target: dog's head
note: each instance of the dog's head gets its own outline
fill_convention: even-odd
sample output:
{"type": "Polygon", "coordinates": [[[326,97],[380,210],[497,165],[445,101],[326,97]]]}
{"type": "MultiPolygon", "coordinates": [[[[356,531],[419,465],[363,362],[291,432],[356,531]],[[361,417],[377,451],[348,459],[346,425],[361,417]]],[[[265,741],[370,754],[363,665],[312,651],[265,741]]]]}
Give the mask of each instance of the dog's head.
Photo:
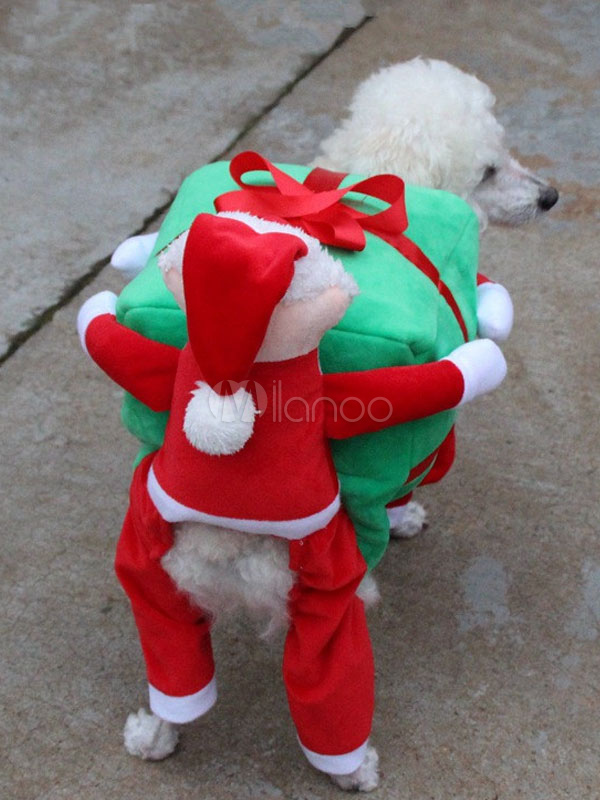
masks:
{"type": "Polygon", "coordinates": [[[409,183],[447,190],[464,197],[473,205],[485,227],[487,220],[512,225],[521,224],[551,207],[558,200],[558,192],[512,159],[505,144],[504,130],[493,114],[495,99],[489,87],[476,78],[443,61],[418,59],[381,69],[358,87],[350,107],[350,116],[322,145],[324,165],[336,169],[367,174],[390,172],[400,175],[409,183]]]}
{"type": "Polygon", "coordinates": [[[475,187],[466,197],[478,214],[483,225],[488,222],[516,226],[529,221],[553,207],[558,200],[559,196],[558,190],[535,175],[524,167],[515,159],[505,153],[503,157],[484,167],[480,182],[475,187]]]}

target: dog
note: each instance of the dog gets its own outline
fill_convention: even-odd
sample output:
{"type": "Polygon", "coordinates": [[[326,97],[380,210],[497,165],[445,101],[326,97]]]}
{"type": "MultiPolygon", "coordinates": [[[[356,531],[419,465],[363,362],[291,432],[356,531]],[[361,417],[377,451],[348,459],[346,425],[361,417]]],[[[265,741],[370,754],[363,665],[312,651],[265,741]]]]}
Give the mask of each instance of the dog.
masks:
{"type": "Polygon", "coordinates": [[[363,607],[378,594],[357,546],[352,523],[340,504],[339,489],[329,453],[329,440],[371,432],[457,406],[497,387],[507,369],[500,349],[490,340],[469,341],[433,364],[323,376],[318,363],[318,346],[322,336],[342,318],[359,288],[350,274],[314,239],[295,228],[238,212],[202,214],[160,254],[159,265],[166,285],[187,318],[189,344],[181,351],[142,336],[115,321],[116,295],[102,291],[84,303],[77,318],[82,347],[117,383],[156,410],[171,410],[163,447],[140,463],[133,478],[128,511],[117,549],[116,571],[131,601],[146,660],[152,714],[142,709],[128,718],[124,733],[127,751],[151,761],[167,757],[177,745],[177,724],[191,721],[207,712],[217,700],[209,621],[238,606],[268,618],[272,628],[288,625],[283,671],[289,702],[301,746],[311,765],[328,774],[341,789],[371,791],[378,783],[377,753],[368,740],[373,710],[373,665],[363,607]],[[314,410],[304,418],[261,414],[245,387],[221,396],[218,389],[233,369],[259,385],[269,385],[276,375],[286,403],[305,398],[314,410]],[[380,398],[385,390],[391,413],[382,420],[366,414],[350,420],[326,409],[346,397],[380,398]]]}
{"type": "Polygon", "coordinates": [[[560,197],[557,189],[529,171],[510,155],[505,142],[505,131],[492,112],[496,100],[489,87],[477,78],[444,61],[419,58],[386,67],[375,73],[358,86],[349,107],[349,115],[333,133],[322,142],[316,164],[329,169],[368,175],[390,172],[399,175],[408,183],[449,191],[466,199],[477,213],[483,230],[490,223],[516,226],[528,222],[553,207],[560,197]]]}

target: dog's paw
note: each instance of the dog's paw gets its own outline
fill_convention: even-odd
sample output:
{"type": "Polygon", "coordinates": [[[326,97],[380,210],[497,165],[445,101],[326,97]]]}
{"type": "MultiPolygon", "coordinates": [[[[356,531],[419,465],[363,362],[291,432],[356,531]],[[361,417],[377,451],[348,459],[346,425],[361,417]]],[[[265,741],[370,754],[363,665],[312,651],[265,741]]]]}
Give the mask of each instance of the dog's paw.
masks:
{"type": "Polygon", "coordinates": [[[142,708],[138,712],[129,714],[123,732],[125,748],[130,754],[145,760],[163,760],[173,753],[178,741],[178,730],[173,724],[161,719],[154,714],[142,708]]]}
{"type": "Polygon", "coordinates": [[[370,745],[366,751],[365,758],[359,767],[353,772],[347,775],[330,775],[331,780],[338,786],[345,791],[355,791],[370,792],[377,788],[379,781],[379,772],[378,768],[379,758],[376,749],[370,745]]]}
{"type": "Polygon", "coordinates": [[[373,577],[371,573],[367,573],[362,580],[357,589],[356,593],[359,598],[363,601],[365,608],[369,609],[375,606],[380,601],[381,597],[376,580],[373,577]]]}
{"type": "Polygon", "coordinates": [[[391,507],[387,511],[390,528],[390,534],[391,538],[411,538],[415,536],[427,527],[427,512],[417,501],[409,501],[406,505],[391,507]]]}

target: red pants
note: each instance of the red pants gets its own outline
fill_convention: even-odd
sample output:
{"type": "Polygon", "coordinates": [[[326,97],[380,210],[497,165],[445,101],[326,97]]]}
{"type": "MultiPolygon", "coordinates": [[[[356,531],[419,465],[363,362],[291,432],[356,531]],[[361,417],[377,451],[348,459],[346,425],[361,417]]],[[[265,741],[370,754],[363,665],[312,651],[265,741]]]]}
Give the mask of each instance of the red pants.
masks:
{"type": "MultiPolygon", "coordinates": [[[[314,767],[333,773],[351,772],[361,763],[371,727],[374,702],[374,667],[363,602],[354,594],[367,568],[357,546],[354,529],[345,512],[341,510],[325,528],[290,544],[290,568],[297,575],[289,599],[290,624],[284,648],[283,673],[291,713],[303,749],[314,767]]],[[[131,602],[146,663],[152,711],[173,722],[187,722],[206,712],[217,699],[209,620],[175,585],[159,562],[173,544],[172,526],[159,515],[147,492],[146,482],[152,456],[147,456],[136,469],[131,486],[130,504],[116,553],[116,572],[131,602]]]]}

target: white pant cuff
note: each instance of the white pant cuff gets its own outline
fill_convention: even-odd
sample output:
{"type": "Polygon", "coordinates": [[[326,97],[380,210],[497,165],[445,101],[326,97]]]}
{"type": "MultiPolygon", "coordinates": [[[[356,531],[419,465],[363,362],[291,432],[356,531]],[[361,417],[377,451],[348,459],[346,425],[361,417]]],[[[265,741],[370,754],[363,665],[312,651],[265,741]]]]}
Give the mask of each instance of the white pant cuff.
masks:
{"type": "Polygon", "coordinates": [[[149,701],[151,710],[163,720],[174,723],[185,723],[190,722],[203,715],[215,704],[217,697],[217,691],[216,678],[214,677],[204,688],[193,694],[185,696],[172,696],[165,694],[149,684],[149,701]]]}
{"type": "Polygon", "coordinates": [[[332,775],[346,775],[355,771],[362,763],[365,757],[368,744],[368,739],[360,746],[351,752],[339,755],[325,755],[314,752],[308,749],[299,741],[302,749],[306,757],[312,766],[319,770],[332,775]]]}

